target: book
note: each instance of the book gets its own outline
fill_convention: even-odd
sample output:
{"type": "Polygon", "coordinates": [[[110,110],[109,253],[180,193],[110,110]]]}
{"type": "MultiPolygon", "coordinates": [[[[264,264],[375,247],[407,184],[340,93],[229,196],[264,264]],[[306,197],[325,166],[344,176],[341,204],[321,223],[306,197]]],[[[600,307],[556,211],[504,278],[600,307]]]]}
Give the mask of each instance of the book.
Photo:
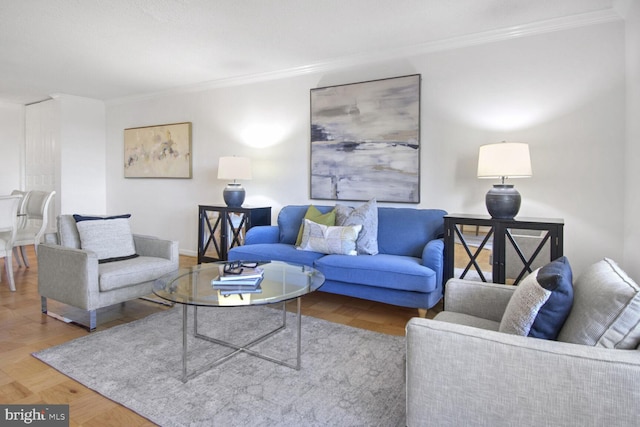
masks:
{"type": "Polygon", "coordinates": [[[222,296],[227,297],[225,296],[240,294],[240,295],[245,294],[253,294],[260,293],[262,292],[262,288],[258,285],[255,289],[250,289],[238,288],[234,289],[230,288],[226,289],[220,289],[219,291],[222,296]]]}
{"type": "Polygon", "coordinates": [[[261,276],[256,278],[243,279],[239,280],[223,280],[215,279],[211,281],[211,283],[214,289],[254,289],[259,286],[263,278],[261,276]]]}
{"type": "Polygon", "coordinates": [[[244,267],[237,268],[234,273],[228,273],[224,271],[224,265],[219,265],[219,276],[217,281],[230,281],[237,282],[243,280],[262,278],[264,271],[261,267],[250,268],[244,267]]]}

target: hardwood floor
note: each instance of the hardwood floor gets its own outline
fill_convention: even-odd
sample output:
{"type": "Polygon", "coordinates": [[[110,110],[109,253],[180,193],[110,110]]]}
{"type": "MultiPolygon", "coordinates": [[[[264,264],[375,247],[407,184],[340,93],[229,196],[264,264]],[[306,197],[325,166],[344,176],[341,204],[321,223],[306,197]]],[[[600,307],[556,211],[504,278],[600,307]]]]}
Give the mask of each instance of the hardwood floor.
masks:
{"type": "MultiPolygon", "coordinates": [[[[88,334],[84,329],[41,314],[37,283],[38,271],[33,246],[28,251],[31,268],[18,268],[14,261],[14,272],[17,292],[9,292],[2,259],[2,281],[0,285],[0,404],[70,404],[70,426],[150,426],[155,425],[137,414],[70,379],[31,356],[31,353],[69,341],[88,334]]],[[[418,315],[417,310],[394,306],[320,292],[316,292],[302,298],[302,313],[334,322],[393,335],[404,335],[404,328],[409,319],[418,315]]],[[[118,305],[98,313],[98,331],[138,319],[167,308],[144,300],[134,300],[122,305],[118,305]]],[[[76,311],[50,300],[48,309],[61,314],[78,314],[76,311]]],[[[180,256],[180,266],[190,266],[196,264],[196,258],[180,256]]],[[[438,305],[427,313],[427,317],[432,317],[442,308],[438,305]]]]}

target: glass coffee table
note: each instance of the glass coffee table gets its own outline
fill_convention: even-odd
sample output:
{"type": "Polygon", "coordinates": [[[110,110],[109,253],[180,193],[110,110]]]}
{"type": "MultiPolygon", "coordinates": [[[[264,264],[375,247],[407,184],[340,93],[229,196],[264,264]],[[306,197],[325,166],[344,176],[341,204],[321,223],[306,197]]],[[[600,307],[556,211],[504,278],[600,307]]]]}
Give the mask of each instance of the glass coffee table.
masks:
{"type": "Polygon", "coordinates": [[[258,293],[244,293],[225,296],[210,283],[219,276],[219,263],[202,264],[167,275],[154,282],[154,294],[163,299],[183,306],[182,326],[183,330],[182,343],[182,381],[186,382],[190,379],[242,352],[298,370],[301,364],[301,297],[318,289],[323,284],[325,279],[323,274],[311,267],[275,261],[260,263],[260,267],[264,270],[264,278],[260,284],[262,291],[258,293]],[[198,333],[198,307],[224,307],[255,306],[282,303],[282,324],[275,329],[243,345],[238,345],[198,333]],[[297,358],[295,365],[260,353],[249,348],[286,328],[286,302],[296,299],[297,358]],[[187,373],[187,306],[194,306],[194,337],[202,339],[236,350],[191,373],[187,373]]]}

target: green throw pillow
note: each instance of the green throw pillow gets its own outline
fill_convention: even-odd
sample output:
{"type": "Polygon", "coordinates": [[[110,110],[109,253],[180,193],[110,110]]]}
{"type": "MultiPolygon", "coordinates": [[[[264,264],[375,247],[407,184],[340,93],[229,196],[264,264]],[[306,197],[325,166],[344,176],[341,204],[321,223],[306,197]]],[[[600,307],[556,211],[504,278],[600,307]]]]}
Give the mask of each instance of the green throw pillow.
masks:
{"type": "Polygon", "coordinates": [[[322,214],[314,205],[310,205],[306,212],[302,222],[300,226],[298,235],[296,241],[295,245],[300,246],[302,240],[302,236],[304,227],[304,219],[307,219],[313,222],[324,225],[329,226],[335,226],[335,219],[336,217],[334,209],[324,214],[322,214]]]}

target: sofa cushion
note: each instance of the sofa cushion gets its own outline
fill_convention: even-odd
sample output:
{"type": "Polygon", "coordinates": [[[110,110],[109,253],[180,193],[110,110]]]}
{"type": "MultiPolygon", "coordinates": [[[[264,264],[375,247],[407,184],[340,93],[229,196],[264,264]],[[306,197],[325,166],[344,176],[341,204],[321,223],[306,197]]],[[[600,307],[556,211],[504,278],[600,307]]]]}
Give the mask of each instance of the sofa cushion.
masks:
{"type": "Polygon", "coordinates": [[[640,343],[640,287],[613,261],[606,258],[589,267],[578,277],[574,284],[574,304],[569,316],[558,337],[559,341],[616,349],[636,349],[640,343]]]}
{"type": "Polygon", "coordinates": [[[95,252],[100,263],[110,262],[137,257],[135,246],[129,223],[130,214],[102,217],[92,216],[72,215],[75,220],[79,235],[82,249],[89,250],[95,252]]]}
{"type": "Polygon", "coordinates": [[[425,209],[378,207],[378,253],[416,257],[421,257],[425,246],[428,242],[442,236],[444,232],[444,219],[445,211],[434,209],[425,209]]]}
{"type": "Polygon", "coordinates": [[[303,233],[301,243],[298,249],[308,251],[319,252],[325,254],[336,254],[349,255],[353,256],[357,255],[356,246],[356,241],[363,225],[343,226],[345,227],[333,226],[328,226],[316,223],[308,219],[304,219],[303,233]]]}
{"type": "Polygon", "coordinates": [[[245,261],[282,261],[294,264],[313,266],[315,261],[319,258],[326,255],[317,252],[297,250],[295,246],[289,244],[277,243],[261,243],[263,244],[242,245],[244,246],[235,247],[227,254],[230,261],[242,260],[245,261]]]}
{"type": "Polygon", "coordinates": [[[101,292],[104,292],[137,285],[138,284],[156,279],[161,276],[172,272],[176,270],[175,264],[170,260],[164,258],[140,256],[136,258],[103,264],[99,265],[98,271],[99,277],[99,288],[101,292]]]}
{"type": "Polygon", "coordinates": [[[500,324],[499,331],[512,334],[547,339],[555,340],[571,309],[573,299],[572,272],[567,257],[562,257],[530,273],[517,287],[509,301],[500,324]]]}
{"type": "Polygon", "coordinates": [[[347,206],[338,204],[335,209],[336,215],[336,226],[342,226],[361,225],[362,229],[358,237],[356,244],[358,254],[367,255],[376,255],[378,252],[378,210],[376,200],[373,199],[355,209],[347,206]]]}
{"type": "Polygon", "coordinates": [[[358,256],[354,257],[343,255],[327,255],[316,260],[315,265],[325,276],[326,280],[401,290],[406,291],[430,292],[436,289],[438,281],[436,273],[429,268],[424,266],[419,258],[382,254],[371,256],[358,256]]]}
{"type": "Polygon", "coordinates": [[[442,311],[435,316],[434,319],[435,320],[478,328],[487,330],[498,331],[501,323],[495,321],[467,314],[450,311],[442,311]]]}
{"type": "Polygon", "coordinates": [[[316,223],[321,224],[328,226],[332,226],[336,225],[336,214],[335,209],[325,213],[320,212],[314,205],[310,205],[306,212],[304,216],[303,221],[300,225],[298,235],[295,243],[296,247],[301,245],[303,232],[304,228],[304,219],[308,219],[316,223]]]}

